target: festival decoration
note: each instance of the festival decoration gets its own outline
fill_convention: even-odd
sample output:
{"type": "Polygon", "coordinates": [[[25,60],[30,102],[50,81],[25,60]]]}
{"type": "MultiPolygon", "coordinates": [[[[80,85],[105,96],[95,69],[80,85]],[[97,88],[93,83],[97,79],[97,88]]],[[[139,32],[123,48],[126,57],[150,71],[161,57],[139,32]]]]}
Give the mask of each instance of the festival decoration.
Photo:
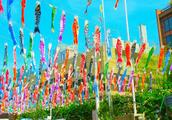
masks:
{"type": "Polygon", "coordinates": [[[40,48],[41,58],[41,62],[44,63],[45,63],[45,47],[44,38],[41,38],[40,43],[40,48]]]}
{"type": "Polygon", "coordinates": [[[92,2],[92,0],[87,0],[87,4],[86,9],[84,13],[87,14],[88,8],[90,6],[92,2]]]}
{"type": "Polygon", "coordinates": [[[137,66],[146,48],[146,42],[145,44],[144,42],[140,48],[137,59],[136,60],[136,64],[137,66]]]}
{"type": "Polygon", "coordinates": [[[116,2],[114,8],[116,9],[118,6],[119,0],[116,0],[116,2]]]}
{"type": "Polygon", "coordinates": [[[162,65],[164,57],[164,52],[165,54],[164,50],[164,46],[163,45],[160,49],[159,59],[158,64],[158,69],[160,69],[162,65]]]}
{"type": "Polygon", "coordinates": [[[74,40],[74,45],[78,45],[78,41],[79,29],[78,16],[76,16],[75,15],[74,20],[72,27],[73,34],[74,40]]]}
{"type": "Polygon", "coordinates": [[[35,23],[34,34],[38,33],[36,32],[40,33],[39,25],[40,21],[41,13],[41,9],[40,2],[38,1],[36,2],[35,15],[35,23]]]}
{"type": "Polygon", "coordinates": [[[98,26],[95,27],[94,39],[95,49],[96,53],[99,53],[100,51],[100,30],[98,26]]]}
{"type": "Polygon", "coordinates": [[[165,64],[162,72],[164,73],[166,71],[170,58],[171,53],[170,50],[168,50],[165,56],[165,64]]]}
{"type": "Polygon", "coordinates": [[[52,8],[51,21],[51,31],[54,32],[55,31],[54,24],[56,12],[56,7],[50,4],[48,5],[52,8]]]}
{"type": "Polygon", "coordinates": [[[145,66],[145,70],[147,68],[152,56],[154,52],[154,48],[153,46],[149,52],[147,60],[145,66]]]}
{"type": "Polygon", "coordinates": [[[88,31],[89,33],[89,29],[88,26],[89,28],[88,20],[85,20],[84,30],[85,40],[85,45],[87,52],[89,49],[89,34],[88,31]]]}
{"type": "Polygon", "coordinates": [[[32,55],[33,43],[33,33],[30,33],[30,37],[29,44],[28,54],[27,57],[29,58],[33,57],[30,55],[32,55]]]}
{"type": "MultiPolygon", "coordinates": [[[[66,22],[66,18],[65,11],[62,11],[62,15],[60,21],[60,31],[58,39],[59,43],[60,42],[62,41],[62,37],[65,27],[66,22]]],[[[74,26],[73,31],[77,28],[74,28],[77,26],[74,26]]],[[[76,24],[77,24],[77,23],[76,22],[76,24]]],[[[76,33],[75,32],[75,34],[76,34],[76,33]]]]}
{"type": "Polygon", "coordinates": [[[22,27],[24,27],[25,20],[24,17],[25,10],[26,4],[26,0],[21,0],[22,13],[21,17],[22,27]]]}
{"type": "Polygon", "coordinates": [[[116,48],[117,54],[118,56],[117,63],[120,64],[123,62],[122,55],[122,44],[120,38],[117,39],[116,48]]]}
{"type": "Polygon", "coordinates": [[[126,64],[127,68],[129,66],[131,66],[131,60],[130,62],[131,56],[131,55],[130,42],[129,44],[127,41],[126,45],[125,50],[127,63],[126,64]]]}
{"type": "Polygon", "coordinates": [[[24,36],[23,29],[21,27],[19,33],[20,45],[20,53],[21,55],[24,54],[24,36]]]}
{"type": "Polygon", "coordinates": [[[10,21],[9,21],[9,28],[8,29],[10,33],[12,41],[13,41],[13,42],[14,47],[17,43],[15,38],[14,31],[12,26],[12,22],[10,21]]]}
{"type": "Polygon", "coordinates": [[[0,0],[0,13],[2,13],[4,11],[2,3],[2,0],[0,0]]]}

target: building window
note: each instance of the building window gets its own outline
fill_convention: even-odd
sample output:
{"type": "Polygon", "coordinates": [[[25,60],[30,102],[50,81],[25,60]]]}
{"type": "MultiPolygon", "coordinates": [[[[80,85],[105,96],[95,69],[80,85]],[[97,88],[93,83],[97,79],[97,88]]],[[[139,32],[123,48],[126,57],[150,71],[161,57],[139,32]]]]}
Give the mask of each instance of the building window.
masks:
{"type": "Polygon", "coordinates": [[[166,38],[166,43],[168,47],[172,48],[172,35],[168,35],[166,38]]]}
{"type": "Polygon", "coordinates": [[[164,20],[164,31],[167,32],[171,30],[172,30],[172,17],[170,17],[164,20]]]}

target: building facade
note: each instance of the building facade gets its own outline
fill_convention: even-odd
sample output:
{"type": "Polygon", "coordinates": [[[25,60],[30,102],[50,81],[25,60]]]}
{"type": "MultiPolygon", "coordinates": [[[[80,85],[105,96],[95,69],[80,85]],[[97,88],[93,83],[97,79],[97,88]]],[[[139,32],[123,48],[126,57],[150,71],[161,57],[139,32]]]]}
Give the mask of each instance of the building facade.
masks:
{"type": "Polygon", "coordinates": [[[160,46],[165,46],[167,48],[172,48],[172,5],[171,5],[166,8],[162,10],[156,10],[157,21],[158,27],[159,36],[160,42],[160,46]]]}

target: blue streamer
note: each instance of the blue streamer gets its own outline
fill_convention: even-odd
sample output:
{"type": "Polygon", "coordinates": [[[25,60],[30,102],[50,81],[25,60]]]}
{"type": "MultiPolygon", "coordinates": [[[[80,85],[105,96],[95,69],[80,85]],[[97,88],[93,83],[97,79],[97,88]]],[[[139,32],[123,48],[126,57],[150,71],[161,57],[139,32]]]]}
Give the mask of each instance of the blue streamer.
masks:
{"type": "Polygon", "coordinates": [[[166,70],[170,59],[170,56],[171,54],[169,50],[168,51],[166,54],[165,59],[165,64],[162,72],[163,74],[166,70]]]}
{"type": "Polygon", "coordinates": [[[9,22],[9,30],[11,37],[11,38],[13,41],[13,45],[15,46],[17,44],[14,33],[13,29],[12,24],[13,23],[9,22]]]}

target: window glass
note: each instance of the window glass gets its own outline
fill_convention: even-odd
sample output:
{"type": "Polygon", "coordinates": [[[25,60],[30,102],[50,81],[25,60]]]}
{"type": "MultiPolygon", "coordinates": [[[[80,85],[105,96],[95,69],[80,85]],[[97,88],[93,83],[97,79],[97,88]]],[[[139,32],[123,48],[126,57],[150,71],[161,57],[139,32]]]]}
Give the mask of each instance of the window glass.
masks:
{"type": "Polygon", "coordinates": [[[166,37],[166,42],[168,47],[172,48],[172,35],[170,35],[166,37]]]}

